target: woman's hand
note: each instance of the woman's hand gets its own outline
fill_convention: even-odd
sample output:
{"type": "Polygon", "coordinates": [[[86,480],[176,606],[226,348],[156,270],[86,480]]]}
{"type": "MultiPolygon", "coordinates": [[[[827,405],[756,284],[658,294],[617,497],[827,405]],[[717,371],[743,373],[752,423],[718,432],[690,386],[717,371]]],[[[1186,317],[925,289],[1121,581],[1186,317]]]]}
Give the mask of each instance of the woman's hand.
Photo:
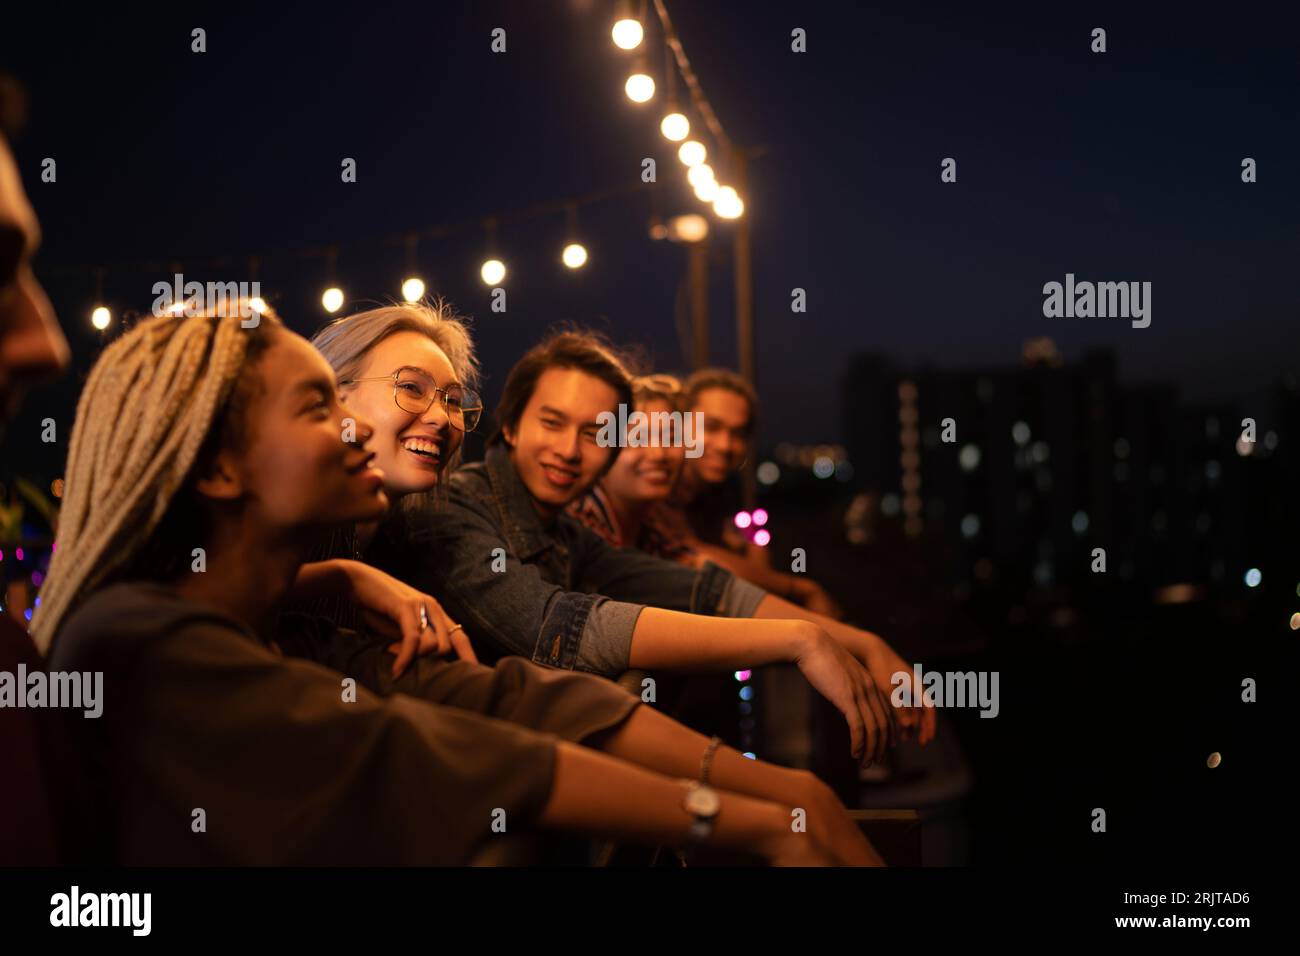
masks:
{"type": "Polygon", "coordinates": [[[936,729],[936,710],[926,694],[923,686],[913,686],[915,682],[913,668],[882,639],[876,637],[874,641],[869,642],[863,653],[864,663],[879,686],[886,688],[886,698],[891,698],[895,688],[902,686],[907,687],[910,693],[910,706],[894,708],[890,699],[891,712],[896,713],[898,722],[904,733],[916,738],[922,746],[926,744],[934,737],[936,729]],[[905,677],[902,684],[897,683],[894,675],[902,673],[905,677]]]}
{"type": "Polygon", "coordinates": [[[786,816],[779,829],[757,844],[758,852],[773,866],[885,866],[884,862],[867,840],[848,818],[843,808],[838,808],[845,825],[838,827],[827,825],[827,816],[819,805],[806,807],[808,822],[806,829],[796,831],[793,826],[793,816],[786,816]]]}
{"type": "Polygon", "coordinates": [[[365,624],[372,632],[396,640],[388,649],[397,656],[393,666],[393,677],[399,677],[416,655],[456,653],[459,659],[478,662],[465,631],[454,623],[436,599],[369,565],[344,559],[341,564],[345,573],[351,597],[360,607],[365,624]]]}
{"type": "Polygon", "coordinates": [[[865,767],[882,758],[893,743],[896,731],[896,714],[873,677],[858,659],[817,625],[797,622],[808,630],[794,661],[813,687],[841,711],[849,725],[852,755],[865,767]]]}
{"type": "Polygon", "coordinates": [[[882,866],[886,865],[856,823],[849,817],[848,812],[832,789],[814,775],[805,771],[802,775],[800,806],[806,809],[806,823],[808,832],[814,834],[822,845],[831,849],[838,865],[863,866],[882,866]]]}

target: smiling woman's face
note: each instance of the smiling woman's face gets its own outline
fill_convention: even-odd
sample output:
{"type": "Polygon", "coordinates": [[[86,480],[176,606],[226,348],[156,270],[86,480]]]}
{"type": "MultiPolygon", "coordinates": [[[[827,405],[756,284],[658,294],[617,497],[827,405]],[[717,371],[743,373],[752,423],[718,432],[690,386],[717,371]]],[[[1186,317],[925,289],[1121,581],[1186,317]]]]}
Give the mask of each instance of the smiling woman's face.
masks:
{"type": "Polygon", "coordinates": [[[633,505],[665,499],[669,494],[684,462],[685,449],[681,444],[681,435],[674,432],[664,435],[653,423],[659,420],[653,416],[670,416],[673,410],[667,400],[651,399],[636,406],[636,410],[644,412],[651,422],[648,447],[625,447],[610,469],[601,480],[603,489],[614,498],[633,505]]]}
{"type": "MultiPolygon", "coordinates": [[[[222,451],[226,474],[237,477],[237,483],[211,478],[200,481],[200,490],[220,484],[219,496],[232,497],[230,489],[248,501],[254,523],[261,528],[291,531],[375,520],[387,509],[382,476],[372,465],[370,452],[358,444],[344,441],[346,411],[337,399],[332,369],[306,340],[287,330],[278,330],[272,343],[251,373],[259,376],[245,413],[246,448],[222,451]]],[[[364,436],[367,425],[358,421],[357,438],[364,436]]]]}
{"type": "Polygon", "coordinates": [[[432,489],[440,480],[444,467],[463,441],[463,433],[451,425],[439,396],[422,415],[399,408],[394,399],[393,373],[404,369],[443,389],[457,381],[454,368],[444,351],[425,335],[411,331],[399,331],[383,339],[365,357],[355,379],[387,378],[381,381],[360,381],[343,387],[342,392],[347,408],[369,423],[375,430],[367,446],[376,454],[375,463],[385,474],[385,489],[391,499],[432,489]]]}

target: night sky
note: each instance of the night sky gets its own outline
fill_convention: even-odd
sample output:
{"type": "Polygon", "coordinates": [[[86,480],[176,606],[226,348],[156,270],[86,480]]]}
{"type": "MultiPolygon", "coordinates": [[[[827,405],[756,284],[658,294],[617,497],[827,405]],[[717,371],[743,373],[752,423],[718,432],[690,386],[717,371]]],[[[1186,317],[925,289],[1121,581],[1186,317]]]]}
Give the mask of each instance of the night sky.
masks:
{"type": "MultiPolygon", "coordinates": [[[[767,148],[753,164],[747,204],[754,228],[755,294],[763,443],[841,439],[840,380],[849,354],[866,350],[939,366],[1015,364],[1024,338],[1051,334],[1070,360],[1092,347],[1115,348],[1126,381],[1176,381],[1190,398],[1252,402],[1295,363],[1300,162],[1295,14],[1165,4],[1138,13],[1121,5],[995,13],[969,4],[881,11],[853,3],[667,2],[708,96],[734,142],[767,148]],[[1080,279],[1152,282],[1152,327],[1133,330],[1126,319],[1044,319],[1041,287],[1072,272],[1080,279]],[[807,289],[808,314],[790,313],[791,288],[807,289]],[[958,160],[958,183],[940,183],[942,158],[958,160]],[[791,28],[807,29],[808,53],[790,52],[791,28]],[[1108,53],[1090,53],[1090,31],[1106,28],[1108,53]],[[1258,183],[1241,183],[1241,159],[1258,161],[1258,183]]],[[[557,262],[565,234],[562,214],[502,228],[498,240],[509,267],[507,314],[494,314],[476,269],[486,240],[475,230],[419,246],[420,274],[474,321],[492,402],[511,363],[555,321],[575,320],[647,347],[661,370],[685,368],[673,307],[686,264],[681,248],[647,238],[649,214],[700,210],[658,128],[659,107],[631,105],[621,90],[629,58],[609,42],[610,2],[538,1],[415,5],[370,3],[318,9],[212,6],[210,12],[50,14],[0,38],[0,63],[28,86],[33,109],[15,152],[47,238],[37,264],[84,370],[95,354],[92,275],[68,266],[106,264],[105,294],[115,311],[150,308],[152,284],[171,273],[116,264],[179,261],[189,279],[247,280],[246,256],[260,254],[263,293],[298,330],[309,333],[322,321],[326,263],[295,255],[301,248],[341,243],[337,278],[357,307],[396,297],[407,253],[383,237],[636,183],[645,155],[660,162],[657,188],[581,210],[579,228],[593,259],[576,275],[557,262]],[[358,159],[358,183],[340,183],[341,158],[358,159]],[[208,53],[190,53],[190,29],[206,28],[208,53]],[[57,159],[58,183],[40,183],[40,160],[57,159]],[[489,32],[505,27],[509,52],[491,54],[489,32]],[[186,262],[230,256],[222,267],[186,267],[186,262]]],[[[4,471],[54,476],[53,447],[21,440],[46,414],[70,422],[77,376],[36,392],[10,433],[4,471]]],[[[721,257],[712,270],[713,361],[735,364],[730,266],[721,257]]]]}

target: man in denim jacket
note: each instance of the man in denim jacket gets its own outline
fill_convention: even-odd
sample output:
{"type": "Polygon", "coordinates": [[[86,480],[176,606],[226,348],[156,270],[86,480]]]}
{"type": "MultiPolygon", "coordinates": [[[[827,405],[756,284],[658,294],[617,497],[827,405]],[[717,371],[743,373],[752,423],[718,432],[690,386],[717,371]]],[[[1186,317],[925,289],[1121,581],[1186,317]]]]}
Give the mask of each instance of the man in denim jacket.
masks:
{"type": "Polygon", "coordinates": [[[796,663],[810,682],[846,716],[854,752],[865,764],[880,757],[900,727],[926,743],[933,734],[934,712],[917,692],[910,706],[893,708],[888,695],[900,679],[910,685],[911,668],[878,636],[790,604],[712,564],[694,570],[629,549],[616,549],[561,512],[608,468],[619,450],[598,442],[602,414],[631,403],[630,376],[615,352],[590,333],[562,332],[533,348],[512,369],[503,390],[499,420],[484,462],[462,467],[450,478],[446,501],[413,523],[406,540],[411,549],[390,572],[438,598],[450,615],[465,626],[482,657],[518,654],[549,665],[615,676],[630,668],[693,671],[722,671],[781,662],[796,663]]]}

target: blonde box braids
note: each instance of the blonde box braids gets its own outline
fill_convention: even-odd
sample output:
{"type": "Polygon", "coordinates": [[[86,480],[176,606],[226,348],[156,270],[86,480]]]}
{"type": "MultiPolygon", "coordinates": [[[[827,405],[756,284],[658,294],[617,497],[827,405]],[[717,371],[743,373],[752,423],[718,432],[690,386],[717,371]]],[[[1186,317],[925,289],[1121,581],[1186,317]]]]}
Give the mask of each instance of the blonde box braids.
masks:
{"type": "MultiPolygon", "coordinates": [[[[105,578],[130,562],[155,529],[186,480],[203,445],[239,379],[249,339],[238,314],[182,318],[168,316],[147,318],[105,349],[91,371],[78,402],[65,474],[66,490],[57,530],[56,547],[32,626],[32,635],[40,651],[45,654],[66,615],[105,578]]],[[[260,312],[260,320],[278,324],[272,315],[260,312]]]]}

